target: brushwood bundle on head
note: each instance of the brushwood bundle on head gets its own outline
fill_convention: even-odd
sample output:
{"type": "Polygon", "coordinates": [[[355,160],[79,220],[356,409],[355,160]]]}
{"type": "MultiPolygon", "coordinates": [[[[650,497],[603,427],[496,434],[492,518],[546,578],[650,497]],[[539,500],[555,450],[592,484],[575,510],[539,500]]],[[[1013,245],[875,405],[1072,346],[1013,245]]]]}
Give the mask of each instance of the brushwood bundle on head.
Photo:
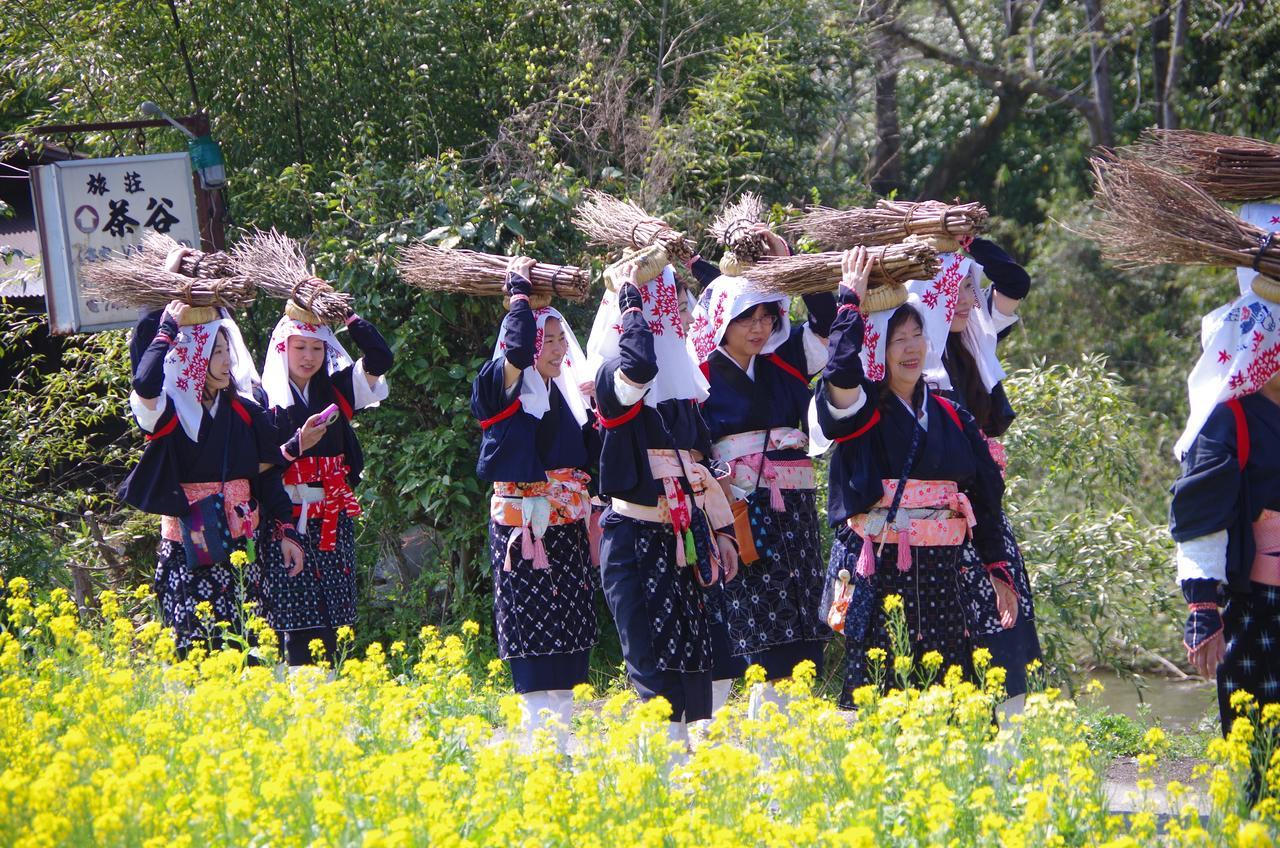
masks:
{"type": "MultiPolygon", "coordinates": [[[[761,290],[796,295],[833,291],[842,279],[841,251],[813,254],[798,254],[786,257],[765,256],[758,264],[744,271],[744,276],[761,290]]],[[[937,251],[932,245],[922,240],[912,239],[897,244],[869,247],[868,252],[873,261],[869,283],[869,290],[882,286],[903,284],[910,280],[933,278],[941,266],[937,251]]]]}
{"type": "Polygon", "coordinates": [[[1253,287],[1258,294],[1271,300],[1280,300],[1280,252],[1280,240],[1273,240],[1273,235],[1229,213],[1197,185],[1137,159],[1106,154],[1090,160],[1095,179],[1095,208],[1100,214],[1085,232],[1102,246],[1104,257],[1130,267],[1172,264],[1251,267],[1272,280],[1256,278],[1253,287]]]}
{"type": "Polygon", "coordinates": [[[256,280],[259,288],[275,298],[291,299],[320,318],[325,324],[341,324],[352,312],[352,301],[350,295],[337,291],[327,282],[316,277],[310,269],[300,245],[294,240],[273,229],[269,232],[255,231],[235,245],[231,251],[232,266],[236,274],[256,280]]]}
{"type": "Polygon", "coordinates": [[[586,190],[583,201],[578,204],[572,220],[594,245],[627,250],[637,250],[653,245],[660,245],[674,264],[683,264],[694,256],[693,246],[684,235],[665,222],[649,214],[630,201],[624,201],[598,190],[586,190]]]}
{"type": "Polygon", "coordinates": [[[1243,202],[1280,197],[1280,145],[1256,139],[1189,130],[1168,130],[1148,129],[1136,144],[1122,150],[1124,157],[1139,159],[1156,168],[1172,172],[1197,185],[1209,195],[1220,201],[1243,202]]]}
{"type": "Polygon", "coordinates": [[[104,261],[85,263],[83,273],[88,289],[97,296],[118,303],[139,308],[160,308],[175,300],[197,307],[208,306],[241,309],[252,303],[257,293],[253,279],[231,274],[226,253],[206,253],[183,246],[167,235],[147,230],[141,244],[129,254],[116,254],[104,261]]]}
{"type": "Polygon", "coordinates": [[[746,192],[733,203],[723,209],[710,228],[711,234],[733,258],[741,269],[752,265],[768,252],[766,241],[754,229],[754,225],[764,220],[764,204],[757,194],[746,192]]]}
{"type": "Polygon", "coordinates": [[[804,216],[787,224],[786,229],[790,234],[807,236],[820,246],[829,250],[842,250],[857,246],[873,246],[900,242],[910,236],[931,237],[958,240],[977,235],[986,230],[989,216],[985,207],[979,203],[949,204],[938,201],[913,202],[881,200],[873,208],[839,209],[812,206],[804,216]]]}
{"type": "MultiPolygon", "coordinates": [[[[419,242],[402,251],[397,267],[400,275],[407,283],[428,291],[440,291],[483,296],[501,296],[505,294],[503,287],[506,279],[509,257],[456,249],[448,249],[419,242]]],[[[531,269],[530,275],[535,295],[556,296],[578,301],[586,299],[590,286],[590,275],[585,269],[537,262],[531,269]]]]}

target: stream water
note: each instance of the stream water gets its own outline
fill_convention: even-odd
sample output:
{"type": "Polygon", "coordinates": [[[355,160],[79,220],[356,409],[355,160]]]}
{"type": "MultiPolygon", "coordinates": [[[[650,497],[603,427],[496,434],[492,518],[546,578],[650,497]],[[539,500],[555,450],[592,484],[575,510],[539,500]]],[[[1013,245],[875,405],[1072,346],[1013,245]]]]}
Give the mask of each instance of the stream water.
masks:
{"type": "Polygon", "coordinates": [[[1104,670],[1089,672],[1081,682],[1081,686],[1094,678],[1105,686],[1103,693],[1093,698],[1113,712],[1139,719],[1145,707],[1149,707],[1151,718],[1167,729],[1187,731],[1216,727],[1217,705],[1216,686],[1199,678],[1184,680],[1161,676],[1148,675],[1138,679],[1104,670]]]}

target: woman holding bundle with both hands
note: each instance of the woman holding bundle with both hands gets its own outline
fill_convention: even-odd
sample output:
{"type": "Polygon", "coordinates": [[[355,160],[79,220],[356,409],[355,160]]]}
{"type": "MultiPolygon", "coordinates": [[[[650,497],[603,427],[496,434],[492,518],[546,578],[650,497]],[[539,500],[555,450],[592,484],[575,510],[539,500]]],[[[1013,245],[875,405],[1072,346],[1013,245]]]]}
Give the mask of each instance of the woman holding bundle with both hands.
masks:
{"type": "Polygon", "coordinates": [[[572,688],[587,681],[590,651],[599,638],[593,599],[596,583],[592,568],[587,523],[592,511],[588,487],[587,409],[575,377],[586,362],[571,329],[562,314],[545,304],[532,305],[531,259],[515,257],[508,266],[509,307],[495,351],[473,382],[472,409],[482,429],[477,476],[493,483],[489,535],[499,656],[510,664],[515,691],[522,696],[528,741],[551,719],[557,743],[563,750],[572,716],[572,688]]]}
{"type": "Polygon", "coordinates": [[[121,486],[120,497],[135,508],[162,515],[155,585],[164,623],[175,631],[178,651],[183,654],[204,637],[220,646],[218,622],[228,622],[235,633],[246,639],[244,602],[261,599],[261,565],[255,561],[257,552],[297,570],[304,566],[303,545],[290,520],[289,501],[281,485],[281,458],[275,430],[261,407],[250,396],[257,375],[236,324],[224,309],[193,307],[175,301],[157,318],[151,314],[140,321],[130,348],[136,359],[130,407],[148,442],[140,461],[121,486]],[[231,562],[235,552],[244,554],[248,565],[241,573],[231,562]],[[209,616],[198,607],[209,604],[209,616]]]}
{"type": "MultiPolygon", "coordinates": [[[[738,579],[724,584],[718,602],[727,634],[722,640],[729,655],[763,667],[767,682],[750,693],[749,714],[756,715],[764,700],[780,700],[770,682],[789,677],[797,664],[808,659],[820,670],[828,632],[818,612],[824,576],[813,464],[806,454],[809,439],[803,429],[811,396],[809,380],[827,365],[827,336],[836,313],[833,293],[805,295],[809,320],[793,327],[789,319],[790,296],[757,291],[742,277],[706,274],[707,263],[700,263],[708,285],[695,308],[688,348],[709,382],[709,395],[701,408],[713,441],[712,456],[729,465],[731,492],[747,507],[736,525],[741,561],[738,579]]],[[[753,226],[772,256],[789,256],[787,244],[760,222],[753,226]]],[[[732,680],[716,675],[716,709],[725,703],[732,680]]]]}
{"type": "Polygon", "coordinates": [[[670,736],[687,745],[687,722],[710,717],[712,704],[710,626],[702,587],[736,576],[738,560],[732,532],[732,513],[723,489],[709,465],[711,438],[697,405],[707,398],[707,381],[687,354],[681,304],[687,297],[668,265],[652,280],[641,279],[638,263],[626,264],[618,292],[605,291],[588,347],[593,357],[601,361],[594,385],[603,438],[600,466],[600,491],[613,499],[602,520],[601,583],[618,630],[629,679],[643,700],[663,696],[672,706],[670,736]]]}
{"type": "Polygon", "coordinates": [[[306,553],[306,565],[284,562],[273,550],[263,560],[265,614],[271,625],[282,634],[288,665],[297,667],[313,661],[312,642],[319,641],[331,663],[337,651],[336,629],[356,622],[355,527],[353,518],[362,512],[353,492],[363,472],[363,455],[351,422],[358,411],[376,406],[389,395],[385,374],[393,363],[392,351],[375,327],[352,312],[345,320],[347,330],[364,355],[354,362],[329,326],[309,310],[290,299],[272,333],[262,373],[262,398],[276,429],[277,460],[285,463],[283,479],[291,504],[291,516],[306,553]]]}
{"type": "Polygon", "coordinates": [[[828,520],[839,529],[841,547],[832,556],[841,556],[869,602],[864,616],[851,615],[845,625],[848,675],[841,702],[850,706],[852,690],[869,682],[865,647],[882,647],[894,663],[883,602],[888,594],[901,596],[915,663],[929,651],[938,651],[945,667],[971,668],[971,651],[959,575],[964,545],[970,537],[983,561],[995,569],[1005,556],[999,527],[1003,479],[971,414],[928,389],[923,378],[929,348],[923,317],[914,297],[895,307],[862,314],[871,262],[863,247],[846,253],[837,314],[830,336],[830,358],[815,395],[816,416],[824,435],[836,443],[829,470],[828,520]]]}

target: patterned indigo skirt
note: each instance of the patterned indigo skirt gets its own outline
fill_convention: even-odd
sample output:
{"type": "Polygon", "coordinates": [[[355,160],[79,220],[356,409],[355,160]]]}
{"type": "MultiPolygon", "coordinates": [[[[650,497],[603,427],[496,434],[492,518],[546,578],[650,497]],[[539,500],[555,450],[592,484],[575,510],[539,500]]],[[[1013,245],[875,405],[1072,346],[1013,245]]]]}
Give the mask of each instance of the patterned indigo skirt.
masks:
{"type": "Polygon", "coordinates": [[[606,512],[601,550],[601,575],[603,591],[618,628],[624,656],[629,666],[660,671],[710,672],[712,661],[708,613],[703,590],[697,583],[692,566],[680,566],[676,560],[675,537],[669,525],[634,520],[610,511],[606,512]]]}
{"type": "Polygon", "coordinates": [[[961,598],[958,567],[962,553],[962,547],[914,547],[912,567],[904,573],[896,566],[897,545],[890,543],[879,549],[875,573],[866,579],[856,573],[857,560],[861,549],[861,537],[842,527],[834,543],[828,571],[833,580],[841,568],[847,568],[851,576],[852,597],[845,619],[846,677],[839,704],[846,709],[852,706],[851,692],[874,681],[866,652],[872,648],[882,648],[886,654],[880,680],[886,688],[898,686],[892,670],[895,657],[883,602],[888,595],[900,595],[911,642],[911,652],[917,667],[924,654],[936,650],[944,659],[936,679],[940,680],[950,666],[957,665],[968,675],[972,672],[972,644],[968,634],[965,610],[961,598]]]}
{"type": "Polygon", "coordinates": [[[1249,594],[1233,593],[1223,611],[1224,637],[1226,641],[1225,655],[1217,671],[1217,680],[1220,714],[1224,734],[1228,732],[1235,715],[1230,706],[1230,698],[1234,692],[1243,690],[1253,695],[1261,706],[1272,703],[1280,703],[1280,638],[1280,587],[1252,582],[1249,594]]]}
{"type": "Polygon", "coordinates": [[[356,623],[355,527],[353,519],[345,514],[339,516],[337,538],[334,551],[319,551],[320,528],[318,519],[308,522],[308,533],[303,536],[305,564],[302,572],[293,577],[288,576],[280,544],[271,542],[259,546],[263,572],[265,616],[275,630],[283,632],[316,628],[335,628],[356,623]]]}
{"type": "Polygon", "coordinates": [[[590,545],[585,522],[548,526],[543,540],[550,565],[547,569],[535,569],[531,561],[521,558],[520,534],[518,529],[489,522],[489,536],[498,654],[502,659],[569,654],[590,650],[598,641],[598,627],[594,602],[596,576],[590,562],[590,545]],[[510,549],[511,571],[503,570],[510,549]]]}
{"type": "MultiPolygon", "coordinates": [[[[821,554],[821,534],[814,490],[783,490],[784,510],[779,512],[770,507],[769,490],[761,488],[752,493],[747,500],[753,539],[760,559],[749,565],[740,565],[738,576],[723,586],[723,609],[732,653],[758,662],[771,656],[771,650],[808,642],[825,642],[830,633],[820,616],[820,602],[824,587],[824,565],[821,554]]],[[[779,670],[775,676],[787,676],[791,670],[779,670]]]]}
{"type": "MultiPolygon", "coordinates": [[[[262,587],[260,563],[249,564],[243,570],[226,563],[207,566],[193,566],[188,563],[182,543],[162,539],[158,547],[154,586],[164,624],[175,631],[177,649],[183,654],[195,644],[220,645],[222,629],[216,626],[217,621],[231,623],[230,632],[243,636],[248,615],[245,610],[245,604],[261,605],[262,587]],[[213,613],[207,621],[196,615],[196,607],[203,602],[208,602],[213,613]]],[[[234,550],[244,550],[244,542],[235,543],[234,550]]]]}

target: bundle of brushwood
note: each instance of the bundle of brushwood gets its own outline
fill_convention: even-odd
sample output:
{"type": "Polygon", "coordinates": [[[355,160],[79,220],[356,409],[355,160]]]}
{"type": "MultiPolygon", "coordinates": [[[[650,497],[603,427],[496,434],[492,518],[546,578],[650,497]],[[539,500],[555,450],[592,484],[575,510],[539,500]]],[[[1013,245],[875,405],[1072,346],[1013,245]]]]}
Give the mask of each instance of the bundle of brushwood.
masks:
{"type": "Polygon", "coordinates": [[[1262,274],[1253,283],[1255,294],[1280,303],[1280,242],[1274,235],[1227,212],[1202,187],[1159,169],[1141,160],[1108,154],[1090,159],[1095,178],[1095,208],[1102,214],[1085,231],[1102,246],[1104,257],[1130,267],[1173,264],[1233,267],[1247,266],[1262,274]]]}
{"type": "Polygon", "coordinates": [[[1207,194],[1220,201],[1241,202],[1280,197],[1280,145],[1246,137],[1236,137],[1198,131],[1148,129],[1137,143],[1120,151],[1127,158],[1137,158],[1156,168],[1169,171],[1199,186],[1207,194]]]}
{"type": "Polygon", "coordinates": [[[244,308],[253,302],[258,290],[253,278],[234,274],[230,268],[230,257],[223,252],[207,253],[183,246],[166,234],[148,230],[137,248],[126,254],[116,254],[107,260],[83,264],[83,274],[91,293],[113,302],[140,308],[160,308],[175,300],[196,307],[244,308]]]}
{"type": "MultiPolygon", "coordinates": [[[[400,276],[408,283],[420,289],[483,296],[503,296],[509,257],[458,249],[449,249],[418,242],[403,251],[397,265],[400,276]]],[[[587,270],[575,266],[538,263],[531,268],[530,275],[535,296],[549,297],[555,296],[581,302],[587,297],[590,287],[590,276],[587,270]]]]}
{"type": "Polygon", "coordinates": [[[758,195],[747,191],[736,201],[723,209],[710,228],[711,235],[726,249],[720,261],[720,269],[727,275],[736,276],[768,254],[768,246],[764,239],[755,229],[755,225],[764,220],[764,205],[758,195]]]}
{"type": "Polygon", "coordinates": [[[230,252],[230,268],[235,275],[253,279],[261,290],[273,297],[290,300],[312,313],[326,324],[342,324],[352,313],[352,300],[350,295],[336,290],[327,282],[314,275],[300,246],[296,241],[273,229],[269,232],[255,231],[235,245],[230,252]]]}
{"type": "Polygon", "coordinates": [[[911,235],[957,241],[980,234],[986,229],[989,216],[985,207],[979,203],[949,204],[938,201],[909,202],[881,200],[872,208],[841,209],[813,207],[802,217],[788,223],[785,228],[788,233],[807,236],[825,250],[841,250],[857,246],[873,246],[901,242],[911,235]]]}
{"type": "MultiPolygon", "coordinates": [[[[761,290],[796,295],[832,291],[840,284],[842,252],[827,252],[814,254],[798,254],[786,257],[765,256],[754,266],[744,271],[744,276],[761,290]]],[[[931,279],[941,267],[936,249],[925,240],[912,238],[899,243],[867,248],[873,262],[870,276],[868,297],[881,286],[901,286],[910,280],[931,279]]]]}
{"type": "Polygon", "coordinates": [[[624,201],[597,190],[587,190],[583,201],[579,203],[572,221],[596,246],[636,251],[651,247],[661,247],[669,262],[683,266],[694,256],[694,246],[684,235],[665,222],[652,216],[630,201],[624,201]]]}

